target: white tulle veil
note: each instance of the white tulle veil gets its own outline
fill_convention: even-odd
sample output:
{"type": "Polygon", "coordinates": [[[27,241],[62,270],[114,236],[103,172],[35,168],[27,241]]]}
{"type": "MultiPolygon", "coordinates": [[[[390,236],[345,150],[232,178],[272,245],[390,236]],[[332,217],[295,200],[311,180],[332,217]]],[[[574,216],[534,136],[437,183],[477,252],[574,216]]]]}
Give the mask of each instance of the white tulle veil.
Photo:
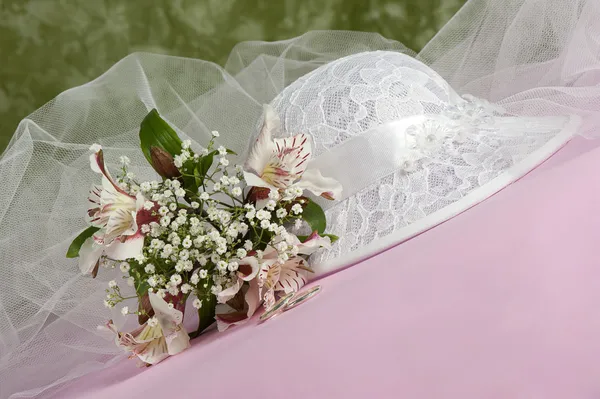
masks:
{"type": "MultiPolygon", "coordinates": [[[[129,55],[96,80],[63,93],[21,122],[0,162],[0,398],[34,397],[55,392],[63,383],[109,365],[121,358],[115,344],[98,333],[96,327],[111,317],[122,324],[120,317],[102,306],[107,281],[117,276],[116,270],[103,270],[97,279],[81,276],[75,261],[64,258],[67,246],[85,224],[86,198],[95,175],[89,168],[87,147],[96,142],[104,145],[109,165],[125,154],[132,160],[132,171],[142,178],[155,178],[137,144],[139,123],[151,108],[156,108],[181,134],[200,146],[209,140],[212,129],[221,132],[220,143],[244,154],[261,121],[263,105],[271,103],[283,119],[284,134],[312,128],[313,137],[330,137],[327,123],[297,117],[314,109],[309,96],[321,93],[331,79],[352,74],[345,61],[369,51],[362,63],[373,70],[389,64],[397,81],[425,79],[418,85],[428,93],[398,92],[411,101],[401,107],[417,107],[414,95],[430,96],[411,116],[453,119],[441,109],[451,108],[460,115],[485,111],[504,132],[519,143],[510,154],[522,175],[554,152],[575,133],[594,139],[600,132],[600,5],[596,0],[472,0],[416,55],[400,44],[373,33],[319,31],[276,43],[248,42],[235,46],[224,68],[205,61],[141,53],[129,55]]],[[[327,220],[342,238],[339,249],[317,259],[328,273],[418,232],[408,230],[401,236],[393,235],[419,218],[408,216],[391,226],[373,225],[371,241],[348,241],[353,231],[369,224],[370,213],[362,222],[330,207],[327,220]],[[377,248],[368,245],[377,238],[380,243],[387,235],[395,238],[377,248]],[[341,255],[357,251],[349,258],[341,255]]],[[[331,149],[380,126],[396,126],[392,111],[385,115],[380,107],[368,124],[348,122],[350,127],[337,129],[333,138],[322,141],[316,155],[327,155],[331,149]]],[[[381,176],[381,185],[389,188],[389,196],[366,194],[368,202],[389,203],[414,181],[381,176]]],[[[318,106],[347,111],[349,94],[338,92],[329,98],[341,100],[318,106]]],[[[347,158],[348,171],[369,168],[374,158],[347,158]]],[[[355,201],[371,189],[365,184],[348,193],[344,201],[355,201]]],[[[430,213],[451,208],[452,201],[435,205],[430,213]]],[[[488,177],[490,181],[502,176],[503,169],[488,177]]],[[[388,204],[385,212],[402,213],[388,204]]],[[[506,179],[493,189],[497,190],[512,181],[506,179]]],[[[487,145],[485,137],[477,143],[477,149],[487,145]]],[[[493,190],[483,193],[475,202],[485,199],[493,190]]],[[[419,229],[432,227],[439,218],[419,229]]],[[[433,155],[433,164],[444,160],[433,155]]],[[[322,157],[320,163],[335,162],[322,157]]]]}

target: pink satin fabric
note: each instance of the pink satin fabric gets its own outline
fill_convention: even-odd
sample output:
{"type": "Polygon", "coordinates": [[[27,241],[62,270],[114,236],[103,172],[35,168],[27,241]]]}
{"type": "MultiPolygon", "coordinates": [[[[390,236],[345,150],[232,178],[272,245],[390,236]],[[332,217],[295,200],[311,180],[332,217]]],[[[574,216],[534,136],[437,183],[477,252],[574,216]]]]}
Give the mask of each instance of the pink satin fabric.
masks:
{"type": "Polygon", "coordinates": [[[135,368],[135,360],[125,361],[112,368],[84,377],[55,397],[95,399],[106,398],[336,398],[567,399],[600,397],[600,176],[600,151],[583,139],[576,139],[538,169],[479,205],[428,232],[368,260],[319,281],[324,290],[315,299],[260,326],[256,320],[221,334],[214,332],[195,340],[191,349],[156,366],[141,371],[135,368]]]}

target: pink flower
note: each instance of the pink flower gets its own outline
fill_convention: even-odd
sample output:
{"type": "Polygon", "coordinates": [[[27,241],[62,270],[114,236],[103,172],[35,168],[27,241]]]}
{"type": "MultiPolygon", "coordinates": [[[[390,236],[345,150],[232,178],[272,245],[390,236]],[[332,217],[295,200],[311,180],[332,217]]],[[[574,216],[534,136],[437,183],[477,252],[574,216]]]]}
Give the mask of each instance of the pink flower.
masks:
{"type": "MultiPolygon", "coordinates": [[[[272,108],[265,104],[264,111],[264,122],[258,138],[250,153],[245,165],[245,170],[244,175],[247,185],[268,190],[259,190],[260,191],[276,190],[283,191],[290,188],[296,188],[302,191],[306,189],[316,195],[329,199],[333,199],[341,195],[342,187],[335,179],[323,177],[318,169],[307,168],[311,155],[311,144],[309,138],[304,133],[289,138],[279,139],[273,139],[272,136],[280,132],[280,119],[272,108]]],[[[259,202],[266,202],[264,193],[258,197],[259,202]]]]}
{"type": "MultiPolygon", "coordinates": [[[[278,260],[278,253],[273,247],[267,247],[261,260],[251,257],[246,258],[240,262],[240,268],[242,263],[249,265],[242,273],[244,277],[238,276],[238,283],[222,292],[218,298],[221,305],[217,306],[216,320],[219,331],[223,331],[233,325],[239,325],[249,320],[264,300],[264,305],[267,309],[274,304],[276,292],[281,292],[285,293],[296,292],[307,283],[307,273],[311,271],[305,259],[299,256],[293,257],[283,263],[278,260]],[[240,311],[234,309],[224,303],[237,294],[240,289],[245,289],[244,296],[246,304],[244,310],[240,311]],[[249,281],[248,286],[243,285],[244,281],[249,281]]],[[[330,237],[321,237],[315,231],[303,244],[296,237],[295,240],[300,254],[309,255],[321,248],[330,248],[331,242],[330,237]]]]}
{"type": "MultiPolygon", "coordinates": [[[[295,256],[282,263],[278,259],[278,254],[276,250],[268,246],[263,256],[263,261],[257,277],[259,289],[259,295],[263,300],[267,309],[275,303],[275,293],[281,291],[285,294],[296,292],[306,284],[307,280],[307,273],[311,271],[305,259],[300,256],[295,256]]],[[[331,241],[329,237],[320,237],[316,231],[303,243],[300,243],[298,239],[296,244],[301,255],[309,255],[321,248],[331,248],[331,241]]]]}
{"type": "Polygon", "coordinates": [[[190,347],[189,337],[185,329],[182,324],[183,318],[183,313],[175,308],[171,308],[162,298],[155,294],[150,294],[149,297],[151,305],[154,311],[154,317],[133,331],[128,333],[119,332],[111,321],[107,324],[108,329],[116,334],[115,342],[119,347],[137,357],[143,362],[147,364],[156,364],[168,357],[179,353],[190,347]]]}
{"type": "Polygon", "coordinates": [[[220,292],[217,296],[218,305],[217,306],[216,317],[218,330],[223,331],[231,326],[241,324],[250,319],[260,305],[259,293],[256,278],[260,268],[258,261],[255,257],[250,256],[240,260],[238,270],[238,280],[234,285],[220,292]],[[241,310],[237,310],[226,304],[226,302],[233,298],[241,289],[246,290],[244,294],[245,307],[241,310]],[[249,282],[248,286],[244,288],[244,282],[249,282]]]}
{"type": "Polygon", "coordinates": [[[122,260],[135,257],[142,253],[144,237],[140,229],[143,224],[147,224],[158,219],[151,213],[158,208],[154,202],[147,201],[141,193],[134,196],[126,192],[113,181],[105,166],[102,149],[101,148],[89,156],[92,170],[102,175],[102,185],[94,187],[91,191],[89,201],[93,204],[88,211],[92,225],[100,229],[81,246],[79,265],[82,272],[87,274],[93,271],[102,253],[115,260],[122,260]],[[149,202],[153,205],[149,208],[145,205],[149,202]]]}

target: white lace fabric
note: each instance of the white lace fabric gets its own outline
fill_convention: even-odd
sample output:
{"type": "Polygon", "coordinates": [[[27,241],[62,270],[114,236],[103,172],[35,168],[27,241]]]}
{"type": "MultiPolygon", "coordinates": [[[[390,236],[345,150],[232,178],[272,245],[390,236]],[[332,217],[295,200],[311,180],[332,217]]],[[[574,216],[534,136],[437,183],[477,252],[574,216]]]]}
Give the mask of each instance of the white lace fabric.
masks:
{"type": "Polygon", "coordinates": [[[317,275],[329,273],[421,232],[476,204],[488,195],[522,176],[514,171],[514,166],[527,159],[534,164],[540,163],[574,134],[577,121],[575,117],[516,117],[510,115],[501,107],[467,94],[459,96],[442,77],[426,65],[406,54],[388,51],[373,51],[347,56],[325,65],[302,77],[284,89],[272,102],[282,120],[282,135],[290,136],[302,131],[311,137],[316,157],[312,164],[344,184],[342,202],[325,203],[329,232],[341,237],[332,249],[315,254],[311,259],[317,275]],[[499,184],[493,180],[504,173],[512,173],[512,177],[499,184]],[[479,190],[491,182],[493,189],[479,190]],[[538,151],[557,137],[545,151],[538,151]],[[450,205],[455,205],[453,213],[446,211],[450,205]],[[531,158],[537,152],[537,161],[531,158]]]}
{"type": "Polygon", "coordinates": [[[326,204],[330,232],[342,237],[336,247],[314,259],[315,265],[331,271],[397,243],[475,204],[525,174],[563,144],[574,132],[594,138],[600,130],[600,4],[595,0],[471,0],[415,58],[402,45],[375,34],[352,32],[311,32],[297,38],[274,43],[250,42],[237,45],[224,68],[201,60],[133,53],[91,83],[66,91],[21,122],[0,163],[0,399],[60,396],[60,386],[76,377],[108,366],[122,357],[112,341],[98,334],[97,326],[112,318],[120,329],[124,323],[122,316],[102,307],[107,281],[120,277],[118,270],[101,270],[96,280],[81,276],[75,260],[64,258],[70,241],[85,227],[86,197],[97,176],[89,169],[88,148],[93,142],[103,145],[109,170],[117,168],[119,155],[130,157],[133,171],[141,180],[156,178],[139,149],[138,125],[151,108],[156,108],[184,138],[199,146],[209,141],[212,129],[221,132],[219,143],[243,154],[256,133],[264,104],[272,103],[282,118],[284,134],[307,133],[313,138],[317,163],[337,163],[323,175],[356,176],[346,184],[342,201],[326,204]]]}

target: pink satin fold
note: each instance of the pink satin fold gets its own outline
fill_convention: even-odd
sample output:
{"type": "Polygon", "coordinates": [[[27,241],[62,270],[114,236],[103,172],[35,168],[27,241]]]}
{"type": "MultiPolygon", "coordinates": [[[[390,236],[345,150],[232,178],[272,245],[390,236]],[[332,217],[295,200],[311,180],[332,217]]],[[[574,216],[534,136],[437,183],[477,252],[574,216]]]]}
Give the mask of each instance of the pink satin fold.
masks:
{"type": "Polygon", "coordinates": [[[541,167],[489,199],[457,217],[409,241],[346,270],[318,281],[324,291],[311,301],[262,325],[252,322],[221,334],[211,333],[193,342],[193,348],[160,364],[140,372],[133,361],[125,361],[115,367],[83,378],[54,397],[95,399],[104,398],[397,398],[514,399],[518,398],[567,399],[600,397],[600,177],[600,150],[583,139],[576,139],[541,167]]]}

